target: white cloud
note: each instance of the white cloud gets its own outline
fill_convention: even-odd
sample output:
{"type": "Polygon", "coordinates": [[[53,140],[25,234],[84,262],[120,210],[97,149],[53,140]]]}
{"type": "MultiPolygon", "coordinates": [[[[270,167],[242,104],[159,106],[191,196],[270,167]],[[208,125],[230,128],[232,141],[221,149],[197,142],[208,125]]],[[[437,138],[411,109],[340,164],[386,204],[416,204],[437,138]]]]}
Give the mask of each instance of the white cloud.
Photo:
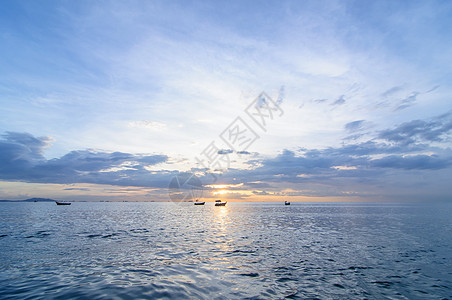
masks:
{"type": "Polygon", "coordinates": [[[128,127],[135,128],[144,128],[158,130],[163,130],[166,128],[166,124],[159,122],[153,121],[149,121],[143,120],[141,121],[132,121],[128,123],[128,127]]]}

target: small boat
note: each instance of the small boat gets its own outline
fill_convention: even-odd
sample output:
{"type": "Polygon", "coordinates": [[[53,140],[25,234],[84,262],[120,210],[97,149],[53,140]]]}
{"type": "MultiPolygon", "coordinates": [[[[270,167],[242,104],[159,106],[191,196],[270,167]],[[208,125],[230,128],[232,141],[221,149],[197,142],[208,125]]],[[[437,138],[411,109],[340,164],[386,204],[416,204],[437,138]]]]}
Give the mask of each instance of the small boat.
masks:
{"type": "Polygon", "coordinates": [[[71,205],[71,203],[69,202],[63,202],[55,201],[57,205],[71,205]]]}
{"type": "Polygon", "coordinates": [[[289,201],[285,201],[285,205],[290,205],[290,202],[289,201]]]}
{"type": "Polygon", "coordinates": [[[215,206],[226,206],[227,202],[226,201],[222,202],[220,199],[216,199],[218,200],[215,200],[215,206]]]}
{"type": "Polygon", "coordinates": [[[194,202],[194,205],[204,205],[205,204],[204,200],[203,202],[199,202],[198,201],[194,202]]]}

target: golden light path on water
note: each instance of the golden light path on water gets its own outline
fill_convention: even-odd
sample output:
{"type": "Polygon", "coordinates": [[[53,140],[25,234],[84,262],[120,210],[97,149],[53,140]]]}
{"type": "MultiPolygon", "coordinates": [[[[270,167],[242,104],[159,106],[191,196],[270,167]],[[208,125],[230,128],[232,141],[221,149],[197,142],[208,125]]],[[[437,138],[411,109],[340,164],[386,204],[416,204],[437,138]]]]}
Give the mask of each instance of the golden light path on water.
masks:
{"type": "Polygon", "coordinates": [[[229,231],[230,229],[229,224],[230,226],[229,210],[227,206],[222,206],[214,207],[214,214],[212,214],[212,229],[216,232],[214,240],[216,251],[219,255],[216,255],[215,259],[223,265],[218,269],[225,268],[230,268],[232,262],[228,256],[223,254],[228,253],[233,250],[230,245],[232,245],[234,241],[232,237],[233,236],[229,231]]]}

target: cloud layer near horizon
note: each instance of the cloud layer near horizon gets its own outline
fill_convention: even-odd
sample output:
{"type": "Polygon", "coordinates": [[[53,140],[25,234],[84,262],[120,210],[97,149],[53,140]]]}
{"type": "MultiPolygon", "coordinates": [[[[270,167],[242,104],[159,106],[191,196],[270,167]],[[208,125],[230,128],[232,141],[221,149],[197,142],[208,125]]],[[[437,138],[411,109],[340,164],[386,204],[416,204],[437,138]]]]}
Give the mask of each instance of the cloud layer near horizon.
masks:
{"type": "MultiPolygon", "coordinates": [[[[220,175],[217,183],[234,184],[226,198],[245,199],[252,195],[324,197],[356,197],[375,199],[378,194],[374,187],[385,190],[379,196],[389,197],[402,193],[419,196],[419,186],[424,192],[424,197],[429,197],[429,190],[426,186],[433,187],[447,176],[452,175],[452,149],[432,145],[433,141],[444,144],[450,142],[452,127],[452,112],[425,120],[415,120],[401,124],[393,128],[374,132],[374,137],[366,141],[319,149],[283,150],[275,157],[249,157],[245,162],[246,168],[232,168],[220,175]],[[437,172],[440,177],[437,181],[428,179],[431,172],[437,172]],[[413,180],[413,175],[420,178],[413,180]]],[[[0,180],[60,184],[84,183],[161,189],[161,194],[165,193],[171,178],[180,172],[161,169],[157,171],[150,168],[169,162],[169,157],[163,154],[159,155],[132,154],[120,152],[111,152],[88,150],[74,150],[58,158],[46,160],[43,155],[46,148],[50,146],[51,139],[46,137],[38,138],[26,133],[6,132],[0,142],[0,180]]],[[[210,172],[215,170],[193,169],[205,184],[213,181],[210,172]]],[[[344,131],[359,130],[364,120],[359,120],[351,125],[346,123],[344,131]]],[[[219,155],[234,155],[233,151],[223,149],[219,155]]]]}
{"type": "Polygon", "coordinates": [[[4,180],[20,181],[40,183],[60,183],[64,184],[77,183],[91,183],[124,186],[159,187],[167,187],[171,172],[161,173],[156,176],[145,168],[168,160],[167,155],[141,155],[118,152],[103,152],[91,150],[80,150],[72,151],[59,158],[48,160],[44,158],[43,153],[51,139],[45,137],[37,138],[27,133],[8,132],[3,135],[4,140],[0,142],[0,178],[4,180]]]}

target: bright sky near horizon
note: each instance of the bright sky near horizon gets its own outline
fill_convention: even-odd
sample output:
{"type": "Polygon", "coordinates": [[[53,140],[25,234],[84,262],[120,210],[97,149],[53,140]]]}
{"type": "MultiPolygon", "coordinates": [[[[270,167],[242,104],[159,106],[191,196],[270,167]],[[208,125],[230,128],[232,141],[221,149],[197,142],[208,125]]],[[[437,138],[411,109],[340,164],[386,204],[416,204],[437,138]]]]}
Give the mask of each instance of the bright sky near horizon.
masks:
{"type": "Polygon", "coordinates": [[[206,186],[204,197],[235,200],[346,201],[452,201],[452,191],[449,187],[452,176],[452,75],[451,1],[27,1],[7,0],[0,3],[0,199],[22,199],[34,196],[75,200],[168,200],[168,184],[180,172],[194,172],[206,186]],[[262,128],[245,110],[275,108],[262,128]],[[227,139],[235,125],[248,132],[241,144],[227,139]],[[268,95],[265,101],[258,98],[262,91],[268,95]]]}

